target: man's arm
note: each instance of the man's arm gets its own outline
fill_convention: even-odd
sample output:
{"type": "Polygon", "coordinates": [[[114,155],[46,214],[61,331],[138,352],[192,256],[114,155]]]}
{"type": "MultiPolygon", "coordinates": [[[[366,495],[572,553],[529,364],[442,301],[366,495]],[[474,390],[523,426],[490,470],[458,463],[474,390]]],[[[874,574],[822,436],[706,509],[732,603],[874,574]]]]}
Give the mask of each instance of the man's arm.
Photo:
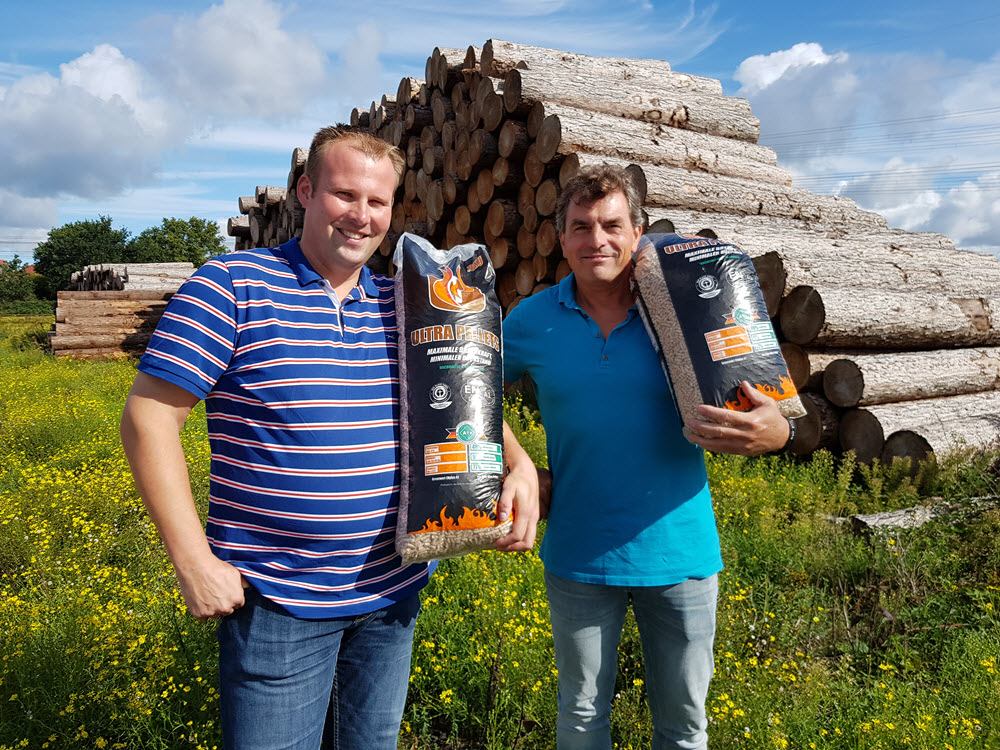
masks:
{"type": "Polygon", "coordinates": [[[210,548],[193,500],[186,463],[179,435],[186,418],[198,401],[196,396],[162,379],[140,372],[134,382],[125,406],[120,427],[121,437],[137,488],[165,546],[178,578],[182,594],[191,614],[201,620],[232,613],[244,603],[242,577],[237,569],[215,557],[210,548]]]}
{"type": "Polygon", "coordinates": [[[521,551],[533,549],[539,515],[539,489],[537,472],[531,459],[518,442],[505,420],[503,424],[504,454],[509,471],[504,480],[503,489],[497,505],[498,518],[504,522],[514,510],[514,519],[511,532],[493,543],[496,549],[502,551],[521,551]]]}
{"type": "Polygon", "coordinates": [[[707,450],[747,456],[760,455],[782,449],[789,439],[789,425],[787,419],[780,413],[775,400],[759,391],[744,380],[741,386],[743,392],[753,405],[749,411],[741,412],[705,405],[698,406],[699,419],[692,420],[684,426],[685,435],[693,443],[707,450]]]}

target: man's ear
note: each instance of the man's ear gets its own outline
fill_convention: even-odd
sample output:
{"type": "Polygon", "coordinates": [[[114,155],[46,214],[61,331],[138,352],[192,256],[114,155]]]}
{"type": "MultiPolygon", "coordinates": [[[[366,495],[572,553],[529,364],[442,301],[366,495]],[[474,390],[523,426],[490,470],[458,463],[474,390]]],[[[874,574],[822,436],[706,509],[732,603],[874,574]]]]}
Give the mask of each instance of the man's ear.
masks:
{"type": "Polygon", "coordinates": [[[302,205],[304,209],[307,209],[312,197],[312,187],[311,182],[307,174],[303,173],[298,180],[296,184],[296,197],[302,205]]]}

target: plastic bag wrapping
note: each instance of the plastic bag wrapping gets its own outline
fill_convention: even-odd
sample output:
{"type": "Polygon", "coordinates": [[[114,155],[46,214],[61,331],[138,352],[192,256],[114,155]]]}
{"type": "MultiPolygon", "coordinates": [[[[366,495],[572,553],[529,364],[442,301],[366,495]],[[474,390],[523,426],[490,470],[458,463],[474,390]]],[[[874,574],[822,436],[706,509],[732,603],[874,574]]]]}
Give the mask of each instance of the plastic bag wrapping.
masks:
{"type": "Polygon", "coordinates": [[[504,474],[502,416],[502,358],[501,309],[494,291],[495,273],[486,247],[470,243],[442,251],[421,237],[404,232],[394,252],[396,313],[399,335],[401,483],[396,549],[406,563],[452,557],[492,546],[493,541],[509,533],[513,521],[498,522],[496,511],[504,474]]]}
{"type": "Polygon", "coordinates": [[[778,402],[780,412],[791,419],[806,414],[782,356],[779,342],[770,321],[750,256],[734,245],[715,239],[667,234],[645,234],[633,258],[633,283],[636,287],[639,311],[674,394],[681,419],[686,422],[697,415],[697,406],[705,404],[741,411],[752,406],[739,387],[743,379],[778,402]]]}

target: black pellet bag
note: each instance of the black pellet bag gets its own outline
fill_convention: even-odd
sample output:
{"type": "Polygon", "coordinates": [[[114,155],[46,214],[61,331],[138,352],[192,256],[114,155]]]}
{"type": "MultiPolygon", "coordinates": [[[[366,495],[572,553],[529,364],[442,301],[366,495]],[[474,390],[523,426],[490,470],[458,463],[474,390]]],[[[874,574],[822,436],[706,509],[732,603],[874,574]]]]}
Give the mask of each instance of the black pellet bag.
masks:
{"type": "Polygon", "coordinates": [[[470,243],[442,251],[420,236],[403,233],[394,253],[397,325],[399,329],[401,495],[395,547],[406,563],[454,556],[489,547],[494,540],[509,533],[511,522],[499,523],[496,513],[503,473],[501,309],[494,291],[495,273],[486,247],[470,243]]]}
{"type": "Polygon", "coordinates": [[[633,278],[638,294],[639,310],[674,393],[681,418],[686,421],[697,416],[697,405],[704,404],[741,411],[752,406],[740,389],[742,380],[775,399],[783,415],[793,418],[806,414],[785,363],[758,284],[751,258],[736,246],[716,239],[665,234],[644,235],[633,258],[633,278]]]}

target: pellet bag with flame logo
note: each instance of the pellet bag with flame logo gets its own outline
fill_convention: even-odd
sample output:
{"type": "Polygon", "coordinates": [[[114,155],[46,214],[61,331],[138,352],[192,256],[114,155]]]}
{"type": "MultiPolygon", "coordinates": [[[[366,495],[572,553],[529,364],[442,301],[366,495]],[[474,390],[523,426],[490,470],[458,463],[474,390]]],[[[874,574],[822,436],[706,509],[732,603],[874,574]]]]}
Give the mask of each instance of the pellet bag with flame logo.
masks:
{"type": "Polygon", "coordinates": [[[651,234],[643,236],[633,259],[633,279],[637,292],[639,311],[672,388],[680,415],[684,422],[695,416],[700,403],[742,411],[751,407],[739,386],[744,379],[777,401],[783,415],[794,418],[806,414],[787,369],[761,293],[751,258],[738,247],[720,240],[671,234],[651,234]]]}
{"type": "Polygon", "coordinates": [[[498,522],[496,511],[504,470],[502,435],[502,377],[501,310],[494,291],[495,274],[486,247],[470,243],[441,251],[419,236],[403,233],[394,252],[396,313],[399,331],[401,495],[395,549],[407,563],[455,556],[492,546],[492,541],[509,533],[512,521],[498,522]]]}

